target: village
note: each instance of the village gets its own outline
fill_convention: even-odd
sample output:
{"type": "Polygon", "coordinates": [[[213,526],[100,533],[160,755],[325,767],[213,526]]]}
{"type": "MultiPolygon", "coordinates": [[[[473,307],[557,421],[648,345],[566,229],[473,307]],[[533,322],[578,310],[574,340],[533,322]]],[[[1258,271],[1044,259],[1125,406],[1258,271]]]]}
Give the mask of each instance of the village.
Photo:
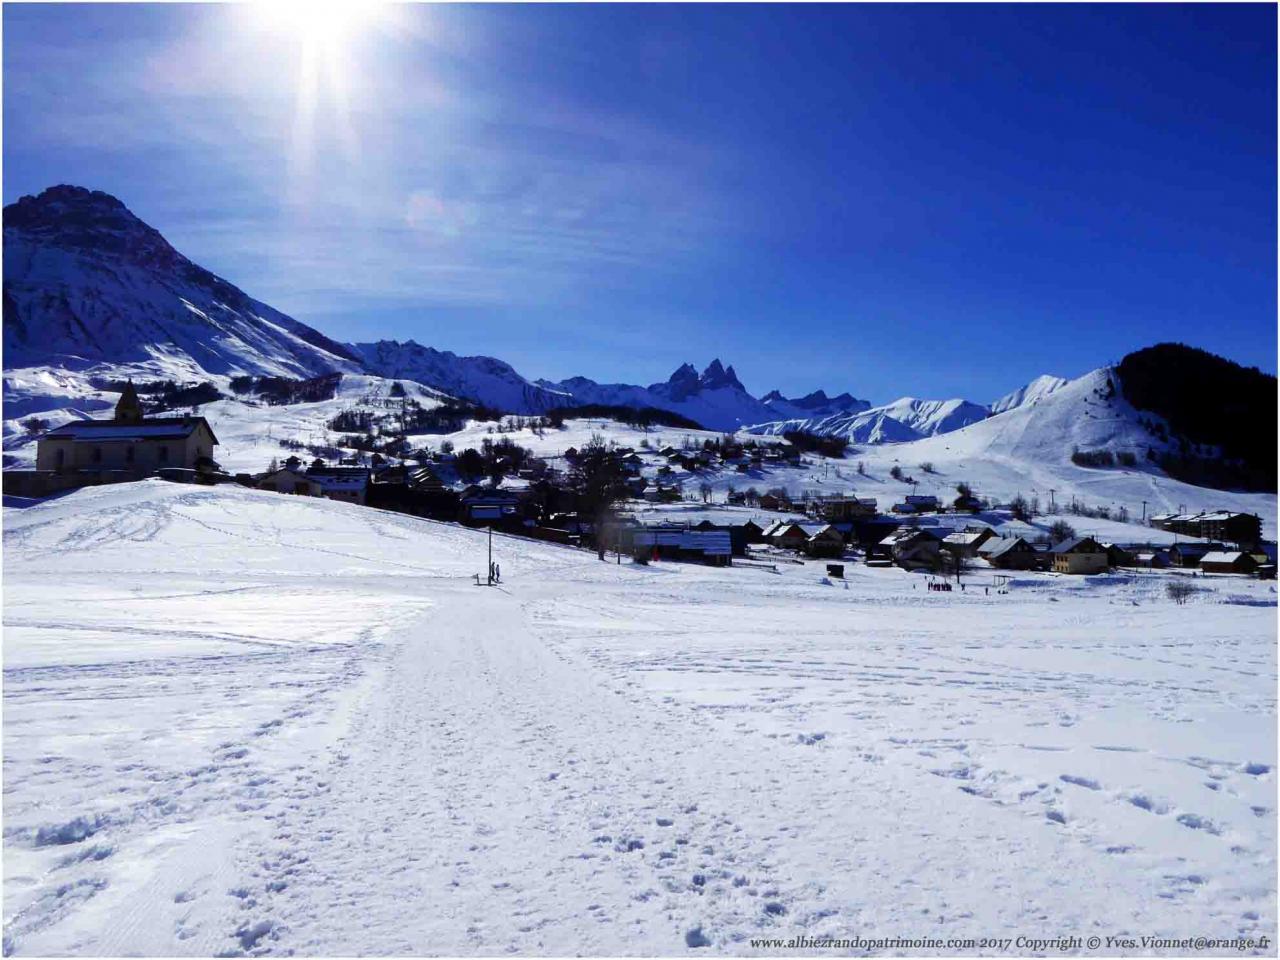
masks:
{"type": "MultiPolygon", "coordinates": [[[[282,448],[330,455],[275,458],[260,472],[224,472],[213,455],[219,440],[203,416],[148,416],[132,380],[124,385],[112,418],[73,420],[38,437],[35,471],[5,471],[5,494],[38,498],[83,486],[155,478],[184,483],[229,483],[285,495],[324,498],[594,551],[600,560],[766,566],[821,561],[826,577],[843,579],[847,563],[925,573],[941,581],[964,582],[965,575],[990,570],[995,587],[1007,589],[1010,571],[1089,576],[1117,569],[1275,578],[1275,544],[1264,542],[1260,517],[1233,510],[1151,514],[1137,525],[1101,512],[1110,535],[1078,534],[1072,522],[1018,495],[1007,502],[992,502],[963,482],[955,483],[954,498],[906,493],[889,503],[848,492],[790,495],[784,486],[767,486],[771,468],[816,469],[812,454],[842,457],[844,444],[806,435],[748,438],[729,434],[696,442],[686,434],[678,445],[642,438],[638,447],[618,444],[599,434],[554,456],[539,456],[503,435],[480,437],[479,446],[456,450],[451,440],[411,457],[402,434],[398,442],[322,448],[285,439],[282,448]],[[733,479],[714,487],[708,477],[733,479]]],[[[533,421],[513,417],[512,429],[531,423],[538,432],[563,428],[562,415],[533,421]]],[[[343,412],[330,425],[361,425],[373,438],[373,419],[343,412]]],[[[1100,515],[1072,504],[1085,522],[1100,515]]],[[[916,482],[894,468],[905,490],[916,482]]]]}

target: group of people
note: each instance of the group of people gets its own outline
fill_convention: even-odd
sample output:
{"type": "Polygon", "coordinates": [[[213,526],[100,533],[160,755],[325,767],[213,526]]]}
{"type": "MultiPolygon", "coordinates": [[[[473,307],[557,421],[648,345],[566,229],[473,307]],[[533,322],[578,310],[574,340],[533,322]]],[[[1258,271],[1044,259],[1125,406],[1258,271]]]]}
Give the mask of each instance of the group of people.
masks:
{"type": "Polygon", "coordinates": [[[500,565],[495,562],[490,562],[489,569],[489,583],[492,584],[501,582],[500,573],[500,565]]]}

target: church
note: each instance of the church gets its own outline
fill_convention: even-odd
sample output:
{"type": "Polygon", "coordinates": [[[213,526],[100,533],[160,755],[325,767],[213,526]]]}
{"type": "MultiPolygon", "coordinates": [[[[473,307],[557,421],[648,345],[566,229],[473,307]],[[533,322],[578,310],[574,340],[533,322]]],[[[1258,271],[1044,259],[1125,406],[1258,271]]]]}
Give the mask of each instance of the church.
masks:
{"type": "Polygon", "coordinates": [[[135,386],[130,381],[126,384],[111,420],[76,420],[49,431],[37,441],[37,471],[58,474],[74,473],[80,475],[80,483],[74,485],[135,480],[172,468],[207,472],[219,469],[213,459],[213,449],[218,442],[207,420],[197,416],[171,417],[145,417],[135,386]]]}

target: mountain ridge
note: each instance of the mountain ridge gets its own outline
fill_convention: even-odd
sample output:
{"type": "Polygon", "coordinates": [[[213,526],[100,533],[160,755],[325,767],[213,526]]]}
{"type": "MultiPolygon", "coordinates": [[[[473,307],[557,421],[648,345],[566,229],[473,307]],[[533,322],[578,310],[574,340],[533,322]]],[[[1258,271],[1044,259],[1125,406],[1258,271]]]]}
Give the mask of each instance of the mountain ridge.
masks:
{"type": "Polygon", "coordinates": [[[309,376],[332,371],[356,371],[360,362],[333,339],[256,299],[180,254],[157,231],[132,214],[122,202],[106,193],[60,184],[34,196],[25,196],[4,208],[4,350],[8,368],[60,358],[72,365],[99,362],[147,362],[180,353],[208,372],[309,376]]]}
{"type": "MultiPolygon", "coordinates": [[[[107,402],[95,381],[132,377],[190,381],[246,374],[304,379],[333,372],[417,383],[446,395],[519,415],[590,404],[666,409],[714,430],[742,430],[777,435],[796,430],[842,436],[857,444],[924,443],[996,423],[1001,432],[1014,423],[1072,422],[1058,414],[1080,381],[1044,374],[987,405],[961,399],[933,400],[905,397],[876,406],[847,392],[831,396],[822,389],[791,399],[774,389],[758,399],[746,389],[733,366],[716,357],[702,371],[683,362],[666,380],[647,385],[599,383],[583,376],[557,381],[527,379],[503,360],[485,356],[462,356],[407,340],[343,344],[258,300],[187,258],[113,196],[81,187],[58,185],[4,207],[4,276],[3,297],[6,408],[11,418],[49,411],[74,418],[107,402]]],[[[1177,369],[1179,382],[1202,371],[1217,384],[1228,384],[1244,367],[1183,345],[1162,344],[1127,356],[1119,365],[1090,372],[1088,378],[1107,370],[1109,415],[1128,425],[1117,434],[1132,452],[1142,445],[1163,469],[1217,482],[1234,474],[1205,468],[1214,457],[1248,462],[1250,478],[1270,476],[1251,434],[1256,413],[1275,392],[1275,377],[1253,370],[1247,399],[1233,398],[1226,387],[1191,400],[1172,390],[1161,372],[1177,369]]],[[[17,419],[8,419],[6,435],[22,429],[17,419]]],[[[1082,404],[1076,412],[1094,420],[1095,412],[1082,404]]]]}

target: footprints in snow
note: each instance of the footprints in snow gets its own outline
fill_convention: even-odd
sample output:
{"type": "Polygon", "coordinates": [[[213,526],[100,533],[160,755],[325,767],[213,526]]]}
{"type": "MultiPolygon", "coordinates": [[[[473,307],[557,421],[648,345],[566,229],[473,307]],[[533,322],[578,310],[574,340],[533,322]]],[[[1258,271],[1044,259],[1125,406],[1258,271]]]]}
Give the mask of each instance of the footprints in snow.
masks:
{"type": "MultiPolygon", "coordinates": [[[[958,752],[967,758],[947,765],[929,768],[928,773],[943,779],[957,781],[957,788],[968,795],[980,797],[1000,805],[1019,806],[1034,801],[1041,806],[1044,819],[1051,825],[1067,826],[1073,822],[1060,802],[1074,789],[1103,795],[1112,802],[1123,803],[1156,816],[1168,816],[1181,827],[1217,837],[1226,833],[1225,825],[1198,812],[1179,809],[1169,802],[1146,792],[1107,788],[1096,778],[1070,773],[1058,774],[1057,784],[1024,778],[1000,769],[989,769],[967,759],[968,745],[961,741],[915,741],[917,755],[936,760],[943,750],[958,752]]],[[[1264,777],[1273,774],[1270,764],[1253,761],[1241,763],[1219,761],[1193,756],[1180,761],[1206,771],[1208,779],[1204,785],[1215,792],[1239,796],[1228,784],[1233,775],[1264,777]]],[[[1125,854],[1137,849],[1131,844],[1112,844],[1101,848],[1108,854],[1125,854]]],[[[1115,745],[1099,745],[1095,749],[1113,752],[1145,752],[1139,748],[1115,745]]],[[[1254,817],[1263,817],[1272,812],[1269,807],[1255,805],[1248,808],[1254,817]]],[[[1066,750],[1024,745],[1027,749],[1061,752],[1066,750]]],[[[1239,855],[1247,851],[1236,844],[1231,850],[1239,855]]],[[[908,741],[899,741],[905,747],[908,741]]]]}
{"type": "MultiPolygon", "coordinates": [[[[767,871],[764,877],[754,879],[749,875],[751,860],[745,852],[746,833],[728,817],[701,812],[696,804],[683,805],[678,814],[653,815],[649,835],[639,831],[597,833],[591,840],[596,849],[604,848],[608,852],[589,855],[597,859],[614,859],[637,888],[630,898],[638,904],[661,898],[668,913],[698,921],[684,930],[685,945],[690,948],[708,947],[721,940],[736,942],[749,935],[740,931],[770,927],[790,915],[790,908],[776,885],[767,878],[768,864],[756,861],[755,869],[767,871]],[[638,873],[624,865],[630,862],[649,868],[638,873]]],[[[604,822],[591,825],[598,830],[604,822]]]]}

